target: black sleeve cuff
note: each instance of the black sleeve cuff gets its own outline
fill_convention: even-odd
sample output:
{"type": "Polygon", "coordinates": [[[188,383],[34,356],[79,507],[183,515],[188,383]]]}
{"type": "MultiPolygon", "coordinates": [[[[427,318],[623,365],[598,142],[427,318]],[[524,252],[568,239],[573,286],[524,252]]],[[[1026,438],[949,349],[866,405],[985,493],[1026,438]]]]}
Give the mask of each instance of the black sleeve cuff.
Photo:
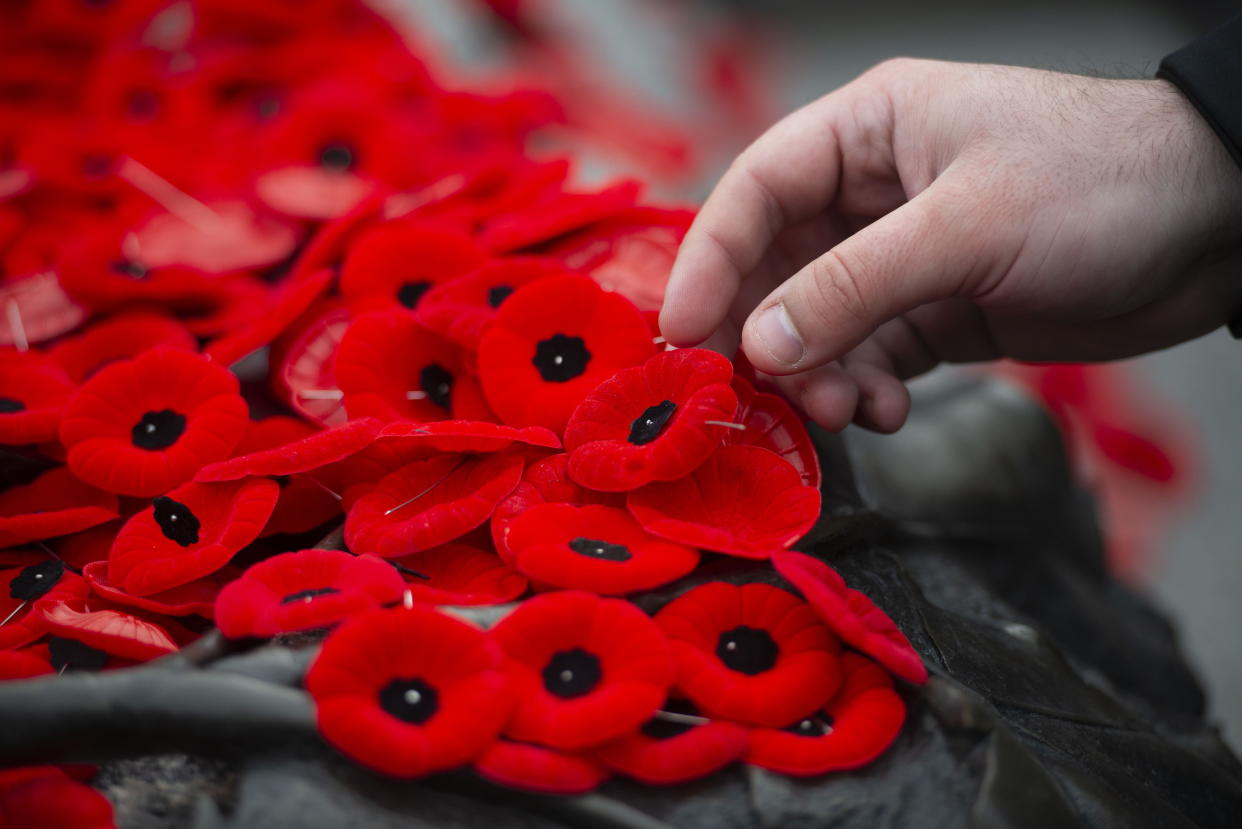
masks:
{"type": "Polygon", "coordinates": [[[1165,57],[1156,76],[1170,81],[1187,97],[1214,130],[1238,164],[1242,167],[1242,15],[1238,15],[1222,26],[1165,57]]]}

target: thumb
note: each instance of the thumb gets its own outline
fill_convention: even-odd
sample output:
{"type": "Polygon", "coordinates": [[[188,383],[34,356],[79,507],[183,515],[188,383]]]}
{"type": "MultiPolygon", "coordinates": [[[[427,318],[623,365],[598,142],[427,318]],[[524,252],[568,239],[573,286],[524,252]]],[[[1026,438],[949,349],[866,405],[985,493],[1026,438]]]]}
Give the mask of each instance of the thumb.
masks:
{"type": "Polygon", "coordinates": [[[804,371],[840,358],[889,320],[926,303],[971,294],[995,268],[998,258],[992,252],[1006,249],[1008,230],[982,226],[989,218],[988,210],[968,206],[976,200],[938,182],[905,204],[852,235],[798,271],[758,305],[746,322],[742,334],[742,348],[756,369],[769,374],[786,375],[804,371]]]}

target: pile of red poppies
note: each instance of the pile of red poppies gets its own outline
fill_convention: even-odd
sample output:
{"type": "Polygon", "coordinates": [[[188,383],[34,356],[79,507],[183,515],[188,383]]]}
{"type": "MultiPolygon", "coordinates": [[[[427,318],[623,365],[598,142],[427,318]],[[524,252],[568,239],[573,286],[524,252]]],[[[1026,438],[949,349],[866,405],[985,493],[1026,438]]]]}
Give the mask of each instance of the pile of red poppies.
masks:
{"type": "MultiPolygon", "coordinates": [[[[331,629],[305,680],[325,739],[361,764],[403,777],[466,765],[501,783],[561,794],[589,790],[614,772],[654,784],[691,780],[739,760],[797,776],[865,765],[894,740],[905,714],[889,673],[917,684],[927,677],[921,661],[889,618],[825,564],[789,549],[820,517],[820,466],[796,412],[711,351],[666,349],[654,323],[670,261],[692,213],[639,205],[640,185],[626,180],[590,189],[573,184],[568,161],[533,150],[556,126],[556,105],[538,91],[462,92],[439,83],[387,22],[353,1],[115,0],[111,3],[36,2],[0,11],[0,440],[6,467],[0,514],[0,679],[124,667],[177,651],[214,625],[235,641],[322,628],[331,629]],[[700,563],[723,555],[756,560],[754,584],[695,579],[700,563]],[[517,603],[488,631],[436,607],[517,603]],[[629,599],[688,577],[692,586],[650,617],[629,599]]],[[[0,814],[31,794],[80,785],[61,771],[45,769],[0,779],[0,814]]]]}

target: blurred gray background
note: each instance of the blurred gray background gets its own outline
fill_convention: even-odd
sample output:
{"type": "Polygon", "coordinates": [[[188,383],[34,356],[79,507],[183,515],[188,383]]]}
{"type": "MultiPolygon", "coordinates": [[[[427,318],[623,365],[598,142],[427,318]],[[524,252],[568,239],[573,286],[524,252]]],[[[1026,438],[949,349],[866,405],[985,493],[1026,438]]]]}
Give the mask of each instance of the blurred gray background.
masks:
{"type": "MultiPolygon", "coordinates": [[[[1161,57],[1242,8],[1242,4],[1223,2],[1160,3],[1149,0],[1028,0],[1004,3],[962,0],[851,3],[780,0],[676,2],[672,0],[543,0],[539,13],[567,30],[619,81],[672,113],[694,118],[699,101],[686,83],[685,46],[688,33],[717,26],[733,11],[749,14],[768,49],[765,83],[771,84],[777,109],[787,111],[845,83],[874,64],[899,55],[962,61],[993,62],[1120,77],[1151,77],[1161,57]]],[[[1237,638],[1242,627],[1242,558],[1237,541],[1242,520],[1236,501],[1242,489],[1242,443],[1236,426],[1242,418],[1242,346],[1222,330],[1197,341],[1132,362],[1139,378],[1172,402],[1200,445],[1200,479],[1166,538],[1152,540],[1159,556],[1147,566],[1141,582],[1178,624],[1187,652],[1206,684],[1211,710],[1235,749],[1242,748],[1242,651],[1237,638]]],[[[460,0],[374,0],[408,19],[466,73],[496,64],[496,33],[479,26],[478,9],[460,0]]],[[[700,200],[731,154],[745,145],[747,136],[739,136],[691,182],[656,190],[656,194],[700,200]]]]}

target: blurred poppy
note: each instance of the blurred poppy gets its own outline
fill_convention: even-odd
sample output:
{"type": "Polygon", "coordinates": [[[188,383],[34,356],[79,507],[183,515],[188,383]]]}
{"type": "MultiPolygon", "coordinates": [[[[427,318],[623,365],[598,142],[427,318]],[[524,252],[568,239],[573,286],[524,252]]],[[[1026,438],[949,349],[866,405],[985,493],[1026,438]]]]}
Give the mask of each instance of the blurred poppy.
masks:
{"type": "Polygon", "coordinates": [[[586,754],[574,753],[507,739],[497,739],[475,760],[473,768],[481,776],[495,783],[522,790],[557,795],[583,794],[594,789],[609,777],[608,769],[586,754]]]}
{"type": "Polygon", "coordinates": [[[152,311],[140,310],[120,314],[101,320],[82,331],[59,341],[47,352],[75,382],[82,383],[104,366],[118,360],[131,359],[149,349],[162,346],[192,352],[197,351],[197,342],[182,325],[174,319],[152,311]]]}
{"type": "Polygon", "coordinates": [[[54,362],[41,353],[0,350],[0,444],[16,445],[46,442],[55,438],[64,411],[75,391],[75,387],[63,370],[54,362]]]}
{"type": "Polygon", "coordinates": [[[418,572],[422,577],[409,577],[406,587],[414,601],[440,605],[486,605],[499,604],[514,600],[526,592],[528,584],[526,577],[505,565],[495,554],[464,543],[450,543],[395,561],[418,572]]]}
{"type": "Polygon", "coordinates": [[[495,317],[499,308],[518,288],[543,277],[557,275],[570,275],[569,271],[554,260],[532,257],[511,257],[489,261],[465,275],[430,286],[419,302],[416,311],[419,322],[429,329],[470,350],[476,349],[486,327],[495,317]]]}
{"type": "Polygon", "coordinates": [[[342,298],[356,311],[399,309],[415,311],[426,293],[437,284],[449,282],[483,264],[488,254],[468,235],[454,227],[407,220],[398,220],[380,224],[361,233],[347,251],[341,271],[339,288],[342,298]]]}
{"type": "Polygon", "coordinates": [[[637,730],[595,749],[594,755],[608,767],[646,784],[665,785],[685,782],[709,775],[740,759],[746,752],[749,741],[748,728],[735,723],[701,717],[693,705],[677,699],[667,704],[637,730]]]}

